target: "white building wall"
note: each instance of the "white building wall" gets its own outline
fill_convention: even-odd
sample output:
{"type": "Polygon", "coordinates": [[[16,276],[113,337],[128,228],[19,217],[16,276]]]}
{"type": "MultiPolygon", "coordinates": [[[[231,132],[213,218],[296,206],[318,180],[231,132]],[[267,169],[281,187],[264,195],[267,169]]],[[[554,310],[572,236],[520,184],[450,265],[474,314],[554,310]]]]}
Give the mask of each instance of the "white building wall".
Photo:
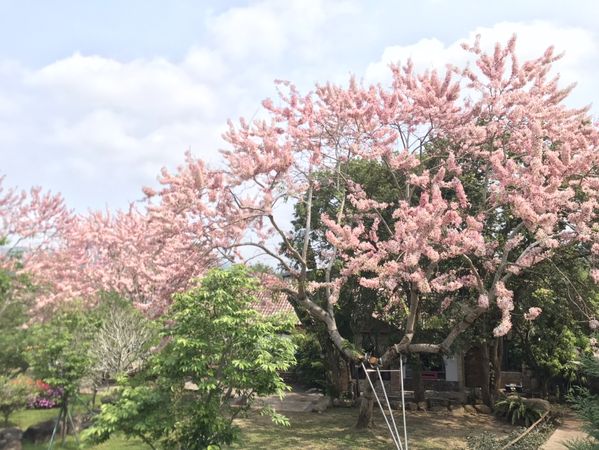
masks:
{"type": "Polygon", "coordinates": [[[459,360],[456,356],[448,357],[444,356],[445,372],[446,381],[452,381],[459,382],[459,360]]]}

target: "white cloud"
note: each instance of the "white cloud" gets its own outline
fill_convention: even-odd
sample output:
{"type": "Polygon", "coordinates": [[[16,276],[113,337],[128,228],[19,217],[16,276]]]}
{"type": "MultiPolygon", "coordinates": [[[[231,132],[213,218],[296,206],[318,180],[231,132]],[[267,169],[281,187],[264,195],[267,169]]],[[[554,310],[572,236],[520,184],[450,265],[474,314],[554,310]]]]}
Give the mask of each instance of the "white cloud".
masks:
{"type": "Polygon", "coordinates": [[[209,21],[208,26],[217,44],[226,56],[234,60],[270,61],[282,58],[287,52],[292,58],[299,57],[303,60],[318,60],[333,45],[339,44],[331,39],[331,28],[345,20],[347,16],[356,15],[358,8],[357,3],[350,1],[303,0],[290,0],[283,2],[276,0],[265,0],[252,3],[248,6],[232,8],[209,21]]]}
{"type": "MultiPolygon", "coordinates": [[[[274,93],[273,80],[289,74],[289,60],[297,67],[324,59],[324,42],[332,19],[353,12],[350,2],[329,2],[317,0],[282,2],[267,0],[225,10],[219,15],[209,17],[206,26],[208,38],[199,45],[191,46],[184,58],[178,62],[159,57],[122,61],[106,56],[76,53],[39,68],[25,67],[18,63],[0,60],[0,151],[3,155],[3,172],[21,174],[20,185],[42,184],[63,192],[80,209],[86,206],[100,206],[107,202],[121,206],[138,196],[141,185],[152,183],[162,166],[172,167],[182,160],[185,149],[212,162],[219,161],[218,149],[224,146],[221,137],[228,118],[251,117],[257,112],[262,98],[274,93]],[[114,198],[115,190],[120,197],[114,198]]],[[[303,74],[307,84],[313,83],[309,73],[303,74]]],[[[297,81],[301,85],[304,80],[301,75],[297,81]]]]}
{"type": "MultiPolygon", "coordinates": [[[[419,67],[462,61],[465,55],[457,42],[446,43],[434,34],[413,44],[387,46],[378,62],[367,65],[384,45],[368,40],[376,27],[369,15],[371,8],[360,2],[315,0],[261,0],[210,16],[205,23],[205,39],[191,44],[180,60],[152,57],[120,61],[107,55],[94,55],[75,53],[39,68],[27,67],[17,61],[0,61],[0,150],[3,172],[8,173],[10,183],[26,186],[40,184],[63,192],[72,205],[80,209],[108,205],[125,206],[127,201],[139,198],[139,186],[152,183],[162,166],[172,167],[182,161],[184,151],[190,148],[194,154],[215,162],[219,160],[218,149],[224,146],[221,137],[227,118],[251,117],[259,110],[260,100],[274,93],[272,81],[277,78],[290,79],[303,89],[310,89],[315,81],[345,82],[352,71],[369,81],[384,80],[388,63],[411,56],[419,67]]],[[[598,98],[593,78],[599,59],[596,36],[584,29],[557,25],[547,22],[517,23],[503,22],[491,27],[475,29],[463,36],[468,41],[480,32],[486,41],[506,40],[515,30],[520,36],[519,49],[525,56],[536,56],[553,42],[568,53],[559,67],[565,81],[579,79],[581,98],[598,98]]]]}
{"type": "Polygon", "coordinates": [[[25,80],[25,84],[42,90],[59,104],[66,105],[73,103],[72,99],[77,99],[77,103],[85,108],[111,108],[137,115],[164,118],[192,113],[206,113],[215,109],[216,99],[208,86],[197,80],[181,66],[162,59],[144,60],[136,60],[124,63],[98,56],[84,56],[76,54],[31,73],[25,80]]]}

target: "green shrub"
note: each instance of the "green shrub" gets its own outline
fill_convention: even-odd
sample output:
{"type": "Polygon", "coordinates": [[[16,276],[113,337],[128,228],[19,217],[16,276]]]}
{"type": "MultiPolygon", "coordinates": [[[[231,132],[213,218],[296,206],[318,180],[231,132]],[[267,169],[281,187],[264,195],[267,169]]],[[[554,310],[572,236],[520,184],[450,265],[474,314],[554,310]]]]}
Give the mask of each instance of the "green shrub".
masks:
{"type": "MultiPolygon", "coordinates": [[[[595,443],[599,441],[599,394],[585,387],[576,387],[567,395],[568,399],[572,402],[572,406],[584,423],[583,426],[584,431],[590,436],[591,441],[582,441],[570,442],[568,448],[576,450],[599,449],[599,444],[595,443]]],[[[583,371],[591,380],[595,380],[599,379],[599,360],[595,357],[586,357],[581,360],[583,371]]],[[[589,386],[594,386],[591,382],[589,386]]]]}
{"type": "Polygon", "coordinates": [[[0,413],[3,417],[4,421],[4,426],[8,425],[10,415],[18,410],[23,409],[26,407],[31,395],[34,393],[35,385],[31,379],[20,374],[19,376],[12,378],[5,376],[0,376],[0,413]]]}
{"type": "MultiPolygon", "coordinates": [[[[295,348],[288,336],[294,322],[264,318],[251,306],[256,303],[257,281],[241,266],[234,266],[226,270],[213,270],[207,273],[196,288],[174,296],[172,306],[164,318],[162,334],[165,344],[162,350],[150,358],[146,366],[133,376],[120,379],[119,397],[113,405],[104,405],[94,424],[86,433],[86,438],[95,443],[104,442],[116,433],[139,438],[153,448],[196,450],[214,449],[232,443],[238,435],[238,428],[233,422],[236,417],[247,412],[259,396],[281,394],[288,388],[279,374],[293,366],[295,348]]],[[[263,409],[264,413],[269,414],[275,423],[288,424],[288,420],[273,410],[263,409]]]]}
{"type": "Polygon", "coordinates": [[[314,335],[301,330],[293,333],[293,341],[296,346],[296,354],[295,352],[296,363],[292,369],[292,372],[294,380],[306,387],[312,388],[313,387],[323,390],[326,388],[326,374],[321,345],[318,340],[314,335]]]}
{"type": "MultiPolygon", "coordinates": [[[[498,436],[488,433],[484,433],[471,436],[467,438],[468,449],[473,450],[499,450],[509,442],[516,438],[525,431],[525,428],[519,428],[506,435],[502,436],[498,436]]],[[[536,428],[510,448],[510,450],[538,450],[553,432],[555,427],[548,423],[542,423],[536,428]]]]}
{"type": "Polygon", "coordinates": [[[590,440],[577,439],[566,442],[565,445],[568,450],[599,450],[599,444],[596,443],[590,440]]]}
{"type": "Polygon", "coordinates": [[[542,413],[538,410],[528,405],[522,397],[515,395],[510,395],[496,402],[494,410],[497,415],[506,419],[513,424],[521,425],[528,427],[541,417],[542,413]]]}

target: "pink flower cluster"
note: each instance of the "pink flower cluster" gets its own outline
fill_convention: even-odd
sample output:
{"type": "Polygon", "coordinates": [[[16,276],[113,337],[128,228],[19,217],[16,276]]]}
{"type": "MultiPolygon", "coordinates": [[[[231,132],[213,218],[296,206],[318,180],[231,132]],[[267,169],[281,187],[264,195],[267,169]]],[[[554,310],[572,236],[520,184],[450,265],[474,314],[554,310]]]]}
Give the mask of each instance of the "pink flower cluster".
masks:
{"type": "Polygon", "coordinates": [[[534,320],[541,314],[542,310],[541,308],[537,307],[533,307],[529,308],[528,312],[524,314],[524,318],[529,321],[533,321],[534,320]]]}

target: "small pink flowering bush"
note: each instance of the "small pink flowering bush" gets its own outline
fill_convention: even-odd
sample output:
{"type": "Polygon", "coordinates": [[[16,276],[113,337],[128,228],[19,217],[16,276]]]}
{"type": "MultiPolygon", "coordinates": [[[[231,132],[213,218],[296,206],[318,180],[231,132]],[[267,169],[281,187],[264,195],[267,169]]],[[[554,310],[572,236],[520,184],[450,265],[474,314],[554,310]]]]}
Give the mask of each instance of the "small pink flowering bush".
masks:
{"type": "Polygon", "coordinates": [[[42,380],[36,380],[35,385],[37,393],[28,403],[28,408],[33,409],[51,409],[59,406],[63,395],[63,389],[59,387],[53,387],[42,380]]]}

